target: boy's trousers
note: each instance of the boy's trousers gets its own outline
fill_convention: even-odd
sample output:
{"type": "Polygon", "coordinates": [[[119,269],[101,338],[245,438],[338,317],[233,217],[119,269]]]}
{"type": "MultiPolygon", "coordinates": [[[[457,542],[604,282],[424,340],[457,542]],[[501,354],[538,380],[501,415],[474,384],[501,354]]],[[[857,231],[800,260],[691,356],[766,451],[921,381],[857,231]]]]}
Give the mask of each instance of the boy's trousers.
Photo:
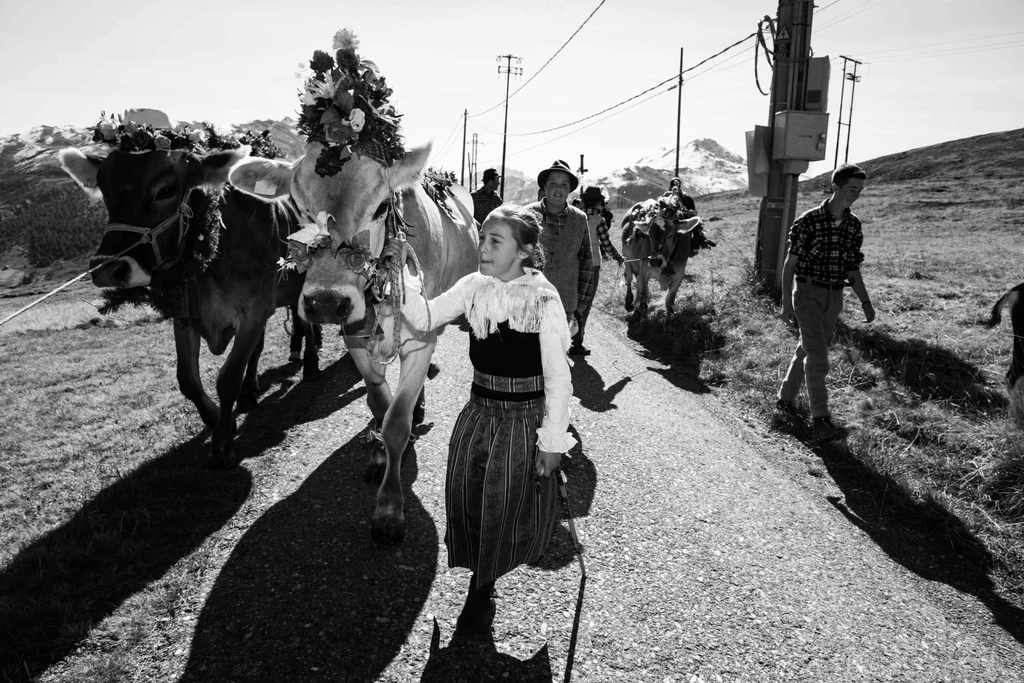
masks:
{"type": "Polygon", "coordinates": [[[833,332],[841,312],[843,303],[843,290],[818,286],[805,282],[795,281],[793,293],[793,306],[799,329],[799,341],[782,384],[778,392],[778,399],[792,402],[799,392],[802,384],[806,381],[811,418],[829,415],[827,390],[825,381],[829,368],[828,341],[833,332]]]}

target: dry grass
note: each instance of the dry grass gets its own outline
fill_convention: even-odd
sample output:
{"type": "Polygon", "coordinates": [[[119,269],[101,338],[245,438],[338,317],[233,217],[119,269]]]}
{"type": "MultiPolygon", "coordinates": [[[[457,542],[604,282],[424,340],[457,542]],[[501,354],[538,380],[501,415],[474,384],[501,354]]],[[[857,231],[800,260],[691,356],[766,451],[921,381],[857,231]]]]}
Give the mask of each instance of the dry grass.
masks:
{"type": "MultiPolygon", "coordinates": [[[[686,373],[697,388],[720,387],[769,426],[810,444],[849,498],[862,488],[874,490],[873,523],[882,528],[897,523],[931,520],[903,535],[924,539],[935,524],[959,557],[968,556],[1002,592],[1024,603],[1024,381],[1009,397],[1002,380],[1011,355],[1008,324],[991,331],[981,325],[999,294],[1024,279],[1019,238],[1024,212],[1019,197],[981,178],[955,182],[923,178],[907,181],[870,183],[855,210],[864,222],[864,276],[879,316],[868,325],[850,295],[831,350],[829,384],[832,414],[851,429],[846,440],[824,447],[813,446],[805,424],[784,422],[773,412],[775,393],[796,342],[795,332],[778,320],[778,295],[757,282],[752,265],[759,201],[742,193],[728,193],[697,201],[703,215],[720,219],[707,223],[709,237],[720,246],[692,260],[677,302],[677,317],[667,322],[657,306],[646,320],[623,314],[621,286],[599,297],[599,307],[626,320],[630,336],[686,373]]],[[[809,182],[798,200],[802,211],[823,200],[822,192],[809,182]]],[[[806,402],[797,402],[806,417],[806,402]]]]}

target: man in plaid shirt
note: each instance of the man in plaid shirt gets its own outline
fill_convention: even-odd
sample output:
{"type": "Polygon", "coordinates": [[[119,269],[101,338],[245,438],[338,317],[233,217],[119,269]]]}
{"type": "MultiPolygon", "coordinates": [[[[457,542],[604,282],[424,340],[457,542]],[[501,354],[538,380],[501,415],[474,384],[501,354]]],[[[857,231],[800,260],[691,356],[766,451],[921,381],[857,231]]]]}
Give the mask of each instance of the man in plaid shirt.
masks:
{"type": "Polygon", "coordinates": [[[579,293],[581,302],[586,301],[585,307],[581,304],[578,332],[572,337],[572,346],[568,352],[572,355],[590,355],[590,350],[584,346],[585,329],[599,280],[600,267],[602,260],[614,259],[619,265],[623,265],[623,258],[610,241],[608,220],[605,216],[606,210],[606,199],[600,187],[590,186],[583,191],[580,197],[583,210],[587,216],[593,258],[590,281],[585,284],[581,283],[579,293]]]}
{"type": "Polygon", "coordinates": [[[864,188],[867,174],[854,164],[843,164],[832,173],[831,198],[796,219],[790,231],[788,251],[782,274],[782,319],[789,324],[795,320],[799,328],[799,341],[785,377],[778,391],[777,408],[791,417],[796,415],[794,401],[802,384],[806,381],[814,437],[822,440],[834,438],[841,432],[831,420],[825,379],[829,368],[828,339],[833,332],[843,306],[843,290],[847,281],[862,304],[866,322],[871,322],[876,316],[859,270],[864,257],[861,251],[863,238],[860,220],[849,210],[864,188]]]}

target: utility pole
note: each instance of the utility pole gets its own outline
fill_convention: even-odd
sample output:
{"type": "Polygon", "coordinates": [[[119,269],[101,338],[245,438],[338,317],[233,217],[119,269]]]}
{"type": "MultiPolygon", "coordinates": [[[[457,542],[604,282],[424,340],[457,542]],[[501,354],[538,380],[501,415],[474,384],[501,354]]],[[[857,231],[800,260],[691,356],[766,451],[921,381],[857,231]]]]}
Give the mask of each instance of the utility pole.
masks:
{"type": "Polygon", "coordinates": [[[462,155],[461,153],[462,161],[462,167],[460,179],[460,183],[465,187],[465,178],[466,156],[466,139],[468,116],[468,109],[464,109],[464,128],[463,132],[462,155]]]}
{"type": "Polygon", "coordinates": [[[580,166],[578,170],[579,172],[579,176],[580,184],[583,185],[583,180],[584,174],[590,169],[584,168],[584,154],[580,154],[580,166]]]}
{"type": "Polygon", "coordinates": [[[504,201],[505,165],[507,141],[508,104],[510,80],[512,75],[521,76],[523,72],[521,68],[517,66],[513,67],[510,62],[515,59],[518,65],[523,60],[513,55],[498,55],[497,60],[499,64],[497,73],[506,75],[506,86],[505,107],[501,172],[500,195],[504,201]],[[506,61],[504,68],[501,64],[502,59],[506,61]]]}
{"type": "MultiPolygon", "coordinates": [[[[837,126],[836,143],[834,163],[833,168],[838,167],[838,158],[841,135],[841,131],[843,124],[842,119],[845,89],[845,82],[848,76],[847,71],[847,63],[852,62],[855,64],[854,71],[855,76],[856,67],[860,62],[849,57],[845,56],[839,56],[844,60],[843,67],[843,80],[841,86],[841,98],[837,126]]],[[[852,95],[851,97],[851,119],[852,117],[852,95]]],[[[848,134],[847,138],[849,138],[849,124],[847,124],[848,128],[848,134]]],[[[856,78],[855,82],[860,79],[856,78]]]]}
{"type": "Polygon", "coordinates": [[[776,113],[788,112],[787,123],[793,112],[800,112],[806,110],[806,94],[814,0],[779,0],[774,47],[774,65],[771,89],[769,116],[769,127],[773,132],[773,138],[768,141],[771,151],[766,194],[762,201],[759,218],[755,263],[758,275],[764,280],[773,282],[776,288],[780,287],[788,228],[794,218],[797,196],[799,174],[807,170],[807,162],[792,158],[783,158],[774,148],[779,141],[774,135],[779,132],[776,127],[776,113]]]}
{"type": "Polygon", "coordinates": [[[844,163],[848,162],[850,137],[852,128],[852,116],[856,83],[861,79],[856,73],[857,67],[860,63],[855,60],[850,60],[854,62],[854,70],[852,74],[844,74],[844,84],[846,79],[852,80],[850,110],[847,124],[847,140],[844,158],[844,163]]]}
{"type": "Polygon", "coordinates": [[[470,187],[477,187],[478,140],[478,134],[474,132],[472,140],[472,149],[470,167],[470,187]]]}
{"type": "Polygon", "coordinates": [[[682,47],[680,49],[680,60],[678,80],[677,86],[678,90],[677,109],[676,143],[675,168],[674,177],[679,177],[680,146],[681,116],[681,106],[683,79],[682,75],[683,69],[683,55],[684,51],[682,47]]]}

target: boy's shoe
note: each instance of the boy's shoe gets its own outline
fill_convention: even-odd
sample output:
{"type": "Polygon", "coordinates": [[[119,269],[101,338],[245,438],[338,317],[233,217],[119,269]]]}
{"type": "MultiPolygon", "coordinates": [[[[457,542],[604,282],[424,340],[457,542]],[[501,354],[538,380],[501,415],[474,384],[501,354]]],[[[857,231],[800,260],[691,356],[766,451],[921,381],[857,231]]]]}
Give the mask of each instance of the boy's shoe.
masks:
{"type": "Polygon", "coordinates": [[[297,351],[292,351],[289,356],[289,362],[296,362],[302,360],[301,352],[297,351]]]}
{"type": "Polygon", "coordinates": [[[824,441],[833,439],[839,436],[842,430],[833,423],[831,417],[826,415],[813,418],[812,434],[813,438],[824,441]]]}
{"type": "Polygon", "coordinates": [[[586,348],[581,344],[577,344],[573,343],[568,350],[568,355],[577,356],[588,356],[591,354],[591,350],[586,348]]]}
{"type": "Polygon", "coordinates": [[[797,418],[798,416],[797,408],[794,402],[780,399],[775,403],[776,410],[782,413],[789,418],[797,418]]]}

